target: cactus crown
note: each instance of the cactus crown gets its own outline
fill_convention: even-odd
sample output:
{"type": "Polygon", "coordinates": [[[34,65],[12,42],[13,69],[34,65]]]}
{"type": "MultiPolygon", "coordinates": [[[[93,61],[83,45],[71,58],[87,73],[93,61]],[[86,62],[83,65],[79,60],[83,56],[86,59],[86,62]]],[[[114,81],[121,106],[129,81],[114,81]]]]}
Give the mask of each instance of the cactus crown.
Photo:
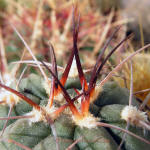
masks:
{"type": "MultiPolygon", "coordinates": [[[[56,60],[56,59],[53,47],[50,43],[50,51],[52,67],[50,69],[43,61],[41,62],[45,67],[51,74],[52,76],[51,80],[48,82],[50,89],[49,88],[50,93],[48,102],[47,106],[40,106],[34,102],[30,99],[19,92],[1,83],[0,82],[0,86],[16,95],[21,98],[33,107],[33,109],[30,113],[26,114],[31,118],[29,118],[31,122],[35,122],[42,121],[47,122],[51,124],[65,108],[69,107],[72,113],[72,118],[76,124],[80,126],[81,127],[93,128],[97,126],[98,126],[98,120],[98,119],[93,116],[89,111],[89,108],[90,104],[93,100],[93,98],[101,88],[96,85],[96,83],[99,74],[106,62],[109,58],[117,49],[120,45],[126,41],[129,37],[124,38],[118,45],[114,47],[106,57],[103,61],[102,58],[107,47],[111,41],[116,32],[120,29],[118,27],[116,30],[108,40],[104,46],[100,54],[99,55],[95,65],[91,73],[89,84],[87,80],[86,80],[84,72],[82,68],[79,56],[77,41],[78,40],[79,24],[80,17],[79,14],[76,22],[75,15],[75,10],[74,8],[73,15],[73,48],[69,59],[65,69],[59,81],[58,76],[56,60]],[[81,94],[76,88],[75,90],[77,94],[77,96],[73,98],[71,98],[71,97],[67,91],[64,86],[68,78],[69,74],[72,64],[74,64],[73,61],[76,61],[76,66],[82,89],[81,94]],[[59,93],[63,95],[67,103],[57,108],[54,107],[53,102],[55,97],[59,96],[59,93]],[[79,110],[74,103],[74,101],[78,99],[80,96],[81,98],[81,105],[79,110]]],[[[99,123],[102,126],[110,127],[118,129],[118,130],[125,131],[110,125],[103,123],[99,123]]],[[[126,59],[122,64],[124,63],[130,58],[136,54],[135,52],[134,54],[126,59]]],[[[139,52],[145,48],[144,46],[144,48],[139,50],[138,52],[139,52]]],[[[149,46],[148,44],[147,47],[149,46]]]]}
{"type": "MultiPolygon", "coordinates": [[[[43,64],[49,71],[52,75],[55,80],[61,89],[71,111],[73,115],[73,119],[77,125],[81,126],[90,127],[88,128],[95,127],[96,125],[97,119],[92,116],[93,115],[89,113],[89,108],[91,100],[92,102],[93,95],[95,95],[97,91],[96,82],[99,74],[106,62],[109,58],[122,43],[129,38],[130,37],[128,37],[124,39],[110,52],[106,58],[102,61],[102,58],[107,47],[115,34],[119,29],[118,27],[116,30],[109,39],[105,45],[102,51],[99,55],[96,63],[91,74],[91,76],[89,84],[88,84],[84,74],[83,71],[80,60],[78,51],[77,40],[78,40],[79,24],[80,17],[79,14],[76,22],[75,15],[75,10],[74,8],[73,15],[73,49],[71,55],[72,63],[73,59],[74,58],[75,58],[78,72],[79,77],[82,88],[82,92],[83,94],[81,98],[81,106],[79,111],[74,104],[74,103],[64,87],[62,86],[64,86],[61,81],[61,79],[59,82],[57,75],[52,71],[54,70],[49,69],[47,65],[43,62],[42,61],[43,64]],[[103,61],[102,62],[102,63],[99,62],[103,61]]],[[[76,93],[79,94],[79,92],[76,93]]],[[[67,77],[66,75],[66,77],[65,80],[67,77]]]]}

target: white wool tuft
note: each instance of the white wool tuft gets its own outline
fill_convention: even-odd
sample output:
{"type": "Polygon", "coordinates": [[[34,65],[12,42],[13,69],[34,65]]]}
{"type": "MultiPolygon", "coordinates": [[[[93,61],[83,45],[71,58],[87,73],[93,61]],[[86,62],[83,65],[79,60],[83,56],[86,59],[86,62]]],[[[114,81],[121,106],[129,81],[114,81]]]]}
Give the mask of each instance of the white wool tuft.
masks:
{"type": "Polygon", "coordinates": [[[64,97],[62,93],[58,93],[55,97],[54,95],[54,99],[59,102],[63,102],[64,101],[64,97]]]}
{"type": "Polygon", "coordinates": [[[41,121],[45,120],[45,118],[42,113],[43,112],[36,109],[34,107],[33,110],[25,115],[29,116],[27,115],[32,116],[34,117],[29,118],[30,123],[40,122],[41,121]]]}
{"type": "Polygon", "coordinates": [[[49,115],[51,118],[51,119],[55,120],[53,119],[56,119],[57,116],[53,113],[58,109],[56,107],[52,106],[51,108],[47,107],[41,107],[42,110],[38,110],[34,108],[33,109],[33,110],[25,115],[29,116],[27,115],[31,116],[30,115],[34,117],[29,118],[29,120],[31,123],[35,122],[39,122],[42,121],[47,122],[46,117],[45,119],[45,114],[49,115]],[[45,113],[43,113],[44,110],[45,113]]]}
{"type": "Polygon", "coordinates": [[[55,120],[57,117],[54,112],[57,110],[57,106],[56,108],[54,105],[51,107],[47,107],[49,106],[43,107],[43,108],[47,114],[51,117],[51,119],[55,120]]]}
{"type": "Polygon", "coordinates": [[[147,122],[148,120],[147,121],[147,117],[146,113],[139,110],[134,106],[125,106],[121,113],[121,118],[125,120],[133,125],[140,127],[142,127],[140,123],[140,121],[147,122]]]}
{"type": "Polygon", "coordinates": [[[4,90],[3,89],[0,93],[0,101],[4,101],[4,104],[11,106],[12,105],[16,105],[19,101],[19,97],[12,93],[8,91],[4,90]]]}
{"type": "Polygon", "coordinates": [[[11,76],[13,75],[6,73],[3,75],[3,79],[4,81],[6,86],[10,86],[13,82],[14,81],[16,80],[11,76]]]}
{"type": "Polygon", "coordinates": [[[74,121],[76,125],[80,126],[81,128],[85,127],[91,129],[91,128],[95,128],[97,126],[96,122],[99,121],[99,118],[96,118],[91,114],[89,112],[88,116],[84,117],[81,119],[79,119],[73,116],[72,119],[73,117],[73,121],[74,121]]]}

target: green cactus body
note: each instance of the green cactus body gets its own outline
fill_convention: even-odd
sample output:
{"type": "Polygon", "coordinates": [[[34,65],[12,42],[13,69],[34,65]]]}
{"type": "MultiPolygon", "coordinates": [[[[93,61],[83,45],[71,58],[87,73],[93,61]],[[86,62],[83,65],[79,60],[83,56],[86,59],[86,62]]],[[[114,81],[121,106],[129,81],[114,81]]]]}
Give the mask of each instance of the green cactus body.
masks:
{"type": "Polygon", "coordinates": [[[80,138],[82,138],[81,143],[80,141],[77,145],[79,146],[80,150],[107,150],[105,149],[109,150],[113,150],[117,149],[117,145],[110,135],[107,133],[106,129],[102,128],[104,127],[90,129],[86,128],[84,128],[76,127],[75,133],[74,135],[74,139],[76,140],[80,138]]]}
{"type": "Polygon", "coordinates": [[[22,80],[21,81],[19,87],[21,92],[25,93],[29,93],[41,99],[43,99],[47,98],[47,95],[45,90],[43,86],[42,85],[43,79],[39,76],[35,74],[30,74],[30,76],[22,80]]]}
{"type": "Polygon", "coordinates": [[[22,150],[21,148],[12,143],[8,143],[7,140],[11,139],[14,140],[31,148],[37,144],[44,138],[48,136],[51,132],[50,128],[46,125],[45,124],[40,122],[38,123],[32,123],[28,121],[30,120],[24,119],[19,119],[14,123],[8,126],[5,131],[3,136],[6,140],[5,145],[7,148],[7,150],[22,150]]]}
{"type": "MultiPolygon", "coordinates": [[[[105,84],[103,88],[103,90],[99,96],[95,101],[94,104],[95,104],[100,107],[105,106],[103,105],[118,104],[128,105],[129,101],[129,93],[128,89],[119,87],[117,83],[115,82],[109,82],[105,84]]],[[[133,98],[133,105],[138,106],[138,104],[139,104],[135,98],[133,98]]]]}
{"type": "MultiPolygon", "coordinates": [[[[74,124],[72,120],[70,115],[62,114],[56,119],[54,124],[58,138],[58,144],[61,150],[65,150],[76,140],[82,139],[71,149],[76,150],[116,150],[118,146],[117,142],[122,138],[123,133],[119,131],[114,129],[110,129],[109,131],[102,127],[98,127],[90,129],[86,128],[82,128],[74,124]]],[[[56,142],[51,131],[50,125],[44,122],[33,123],[28,119],[19,119],[17,120],[10,120],[6,129],[3,136],[4,141],[3,139],[0,143],[0,150],[24,150],[13,143],[9,143],[8,140],[11,139],[28,147],[34,150],[56,150],[56,142]]],[[[120,88],[114,83],[111,82],[104,86],[104,90],[99,95],[97,99],[90,107],[91,113],[103,121],[120,127],[125,128],[126,124],[120,117],[120,114],[122,110],[128,102],[129,92],[125,89],[120,88]]],[[[47,96],[40,77],[32,74],[27,78],[23,79],[20,85],[20,91],[35,102],[41,106],[46,106],[48,97],[47,96]]],[[[139,150],[143,148],[143,146],[145,150],[145,143],[142,142],[133,137],[127,135],[124,146],[125,150],[139,150]]],[[[14,108],[11,114],[12,116],[19,115],[25,115],[31,111],[32,107],[24,101],[20,101],[14,108]]],[[[134,132],[134,133],[147,139],[150,137],[150,135],[148,132],[144,137],[142,130],[131,126],[130,130],[134,132]]],[[[0,105],[0,113],[1,117],[7,116],[9,108],[8,106],[0,105]]],[[[5,121],[0,120],[1,130],[5,122],[5,121]]],[[[146,150],[150,149],[150,145],[146,145],[146,150]]],[[[69,94],[73,94],[74,92],[70,90],[69,94]]],[[[135,106],[139,104],[135,102],[135,106]]]]}
{"type": "MultiPolygon", "coordinates": [[[[126,106],[124,105],[114,104],[112,105],[108,105],[103,107],[100,112],[99,115],[104,121],[112,125],[114,125],[121,128],[126,128],[126,123],[125,121],[121,119],[121,114],[120,116],[122,109],[126,106]]],[[[126,137],[124,146],[125,150],[140,150],[144,148],[145,150],[149,150],[150,149],[150,145],[145,143],[134,137],[127,134],[126,137]]],[[[150,133],[148,130],[145,135],[144,132],[145,131],[141,128],[135,127],[131,125],[130,124],[129,131],[130,131],[141,137],[142,137],[148,140],[150,139],[150,133]]],[[[114,138],[117,141],[121,140],[121,137],[122,139],[124,133],[119,131],[115,129],[109,129],[112,131],[114,138]]]]}
{"type": "MultiPolygon", "coordinates": [[[[7,117],[8,116],[9,108],[8,106],[4,105],[0,105],[0,117],[7,117]]],[[[0,120],[0,130],[2,130],[4,125],[6,121],[4,120],[0,120]]],[[[13,108],[11,115],[12,116],[16,116],[16,114],[13,108]]],[[[9,120],[7,125],[8,125],[14,122],[16,120],[9,120]]]]}
{"type": "MultiPolygon", "coordinates": [[[[75,126],[72,122],[68,115],[61,115],[55,122],[55,126],[58,138],[58,142],[60,149],[60,150],[64,150],[68,147],[73,143],[73,138],[74,134],[75,126]]],[[[34,147],[33,150],[47,150],[51,149],[52,150],[56,150],[56,141],[55,141],[53,136],[51,135],[49,136],[34,147]]],[[[73,149],[73,150],[77,150],[77,149],[76,145],[73,149]]]]}
{"type": "MultiPolygon", "coordinates": [[[[56,150],[56,143],[55,145],[56,141],[55,142],[54,137],[50,135],[50,136],[45,139],[42,141],[32,149],[35,150],[47,150],[51,149],[52,150],[56,150]]],[[[58,138],[60,150],[64,150],[68,147],[73,143],[73,140],[65,138],[58,137],[60,138],[58,138]]],[[[78,148],[77,147],[73,147],[72,150],[78,150],[78,148]]]]}

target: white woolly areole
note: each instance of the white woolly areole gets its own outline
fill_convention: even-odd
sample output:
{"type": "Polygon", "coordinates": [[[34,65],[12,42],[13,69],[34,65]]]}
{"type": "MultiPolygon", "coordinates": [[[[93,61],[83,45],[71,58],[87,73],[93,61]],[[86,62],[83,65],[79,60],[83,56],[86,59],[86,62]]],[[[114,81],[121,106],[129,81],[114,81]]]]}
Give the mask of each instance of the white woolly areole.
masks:
{"type": "MultiPolygon", "coordinates": [[[[33,110],[25,115],[29,116],[27,115],[32,116],[34,117],[29,118],[29,120],[31,123],[38,122],[42,121],[47,122],[47,121],[44,114],[42,110],[38,110],[34,108],[33,109],[33,110]]],[[[51,117],[51,119],[54,119],[52,120],[56,119],[57,115],[56,117],[54,113],[57,109],[57,108],[53,106],[51,108],[47,107],[42,107],[42,108],[45,112],[45,113],[51,117]]]]}
{"type": "Polygon", "coordinates": [[[79,119],[73,116],[74,117],[72,117],[74,122],[76,122],[74,123],[82,128],[85,127],[90,129],[91,128],[95,128],[97,126],[96,123],[98,120],[99,122],[99,118],[95,118],[92,114],[89,113],[89,114],[81,119],[79,119]]]}
{"type": "Polygon", "coordinates": [[[57,117],[54,112],[57,110],[57,107],[53,106],[49,107],[47,106],[43,108],[46,112],[51,118],[53,120],[55,120],[57,117]]]}
{"type": "Polygon", "coordinates": [[[4,81],[6,86],[10,86],[11,84],[15,79],[10,75],[12,74],[5,73],[3,76],[4,81]]]}
{"type": "Polygon", "coordinates": [[[141,121],[145,122],[149,121],[147,120],[147,116],[146,113],[139,110],[134,106],[125,106],[121,113],[121,119],[127,120],[126,121],[131,123],[133,125],[137,126],[142,127],[139,122],[141,121]]]}
{"type": "Polygon", "coordinates": [[[4,101],[4,104],[6,104],[10,106],[11,105],[16,105],[19,101],[19,97],[12,93],[8,91],[2,90],[0,93],[0,101],[4,101]]]}
{"type": "Polygon", "coordinates": [[[61,92],[55,96],[54,95],[54,99],[58,101],[59,102],[60,102],[64,101],[64,97],[62,93],[61,92]]]}
{"type": "Polygon", "coordinates": [[[30,118],[29,119],[30,123],[39,122],[45,120],[45,116],[43,116],[43,114],[41,110],[40,111],[34,108],[33,109],[33,110],[25,115],[30,116],[34,116],[30,118]]]}
{"type": "Polygon", "coordinates": [[[68,76],[71,78],[73,78],[77,76],[78,74],[78,72],[75,58],[74,56],[71,68],[68,76]]]}

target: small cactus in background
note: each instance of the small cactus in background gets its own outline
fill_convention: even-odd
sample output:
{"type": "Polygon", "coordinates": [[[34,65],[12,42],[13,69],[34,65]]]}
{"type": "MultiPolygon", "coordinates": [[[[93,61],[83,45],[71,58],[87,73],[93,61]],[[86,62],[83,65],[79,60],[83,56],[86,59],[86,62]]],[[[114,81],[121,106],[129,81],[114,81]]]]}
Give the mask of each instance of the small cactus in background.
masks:
{"type": "MultiPolygon", "coordinates": [[[[0,89],[1,91],[10,92],[17,97],[17,102],[13,104],[13,108],[8,115],[8,117],[4,117],[7,115],[8,109],[4,107],[5,105],[1,104],[0,107],[5,111],[0,111],[1,115],[0,124],[4,125],[4,120],[10,123],[5,124],[6,127],[2,130],[3,136],[1,137],[0,146],[2,150],[20,150],[24,149],[29,150],[50,150],[48,149],[57,150],[71,149],[78,150],[90,149],[99,150],[116,150],[123,136],[122,130],[128,134],[124,143],[123,148],[126,150],[136,150],[144,148],[150,149],[150,143],[148,140],[150,136],[149,130],[144,136],[141,128],[139,129],[132,125],[130,131],[125,130],[126,122],[130,121],[130,119],[125,119],[123,113],[128,104],[129,97],[129,93],[127,89],[119,87],[116,83],[109,82],[102,87],[106,81],[110,78],[115,71],[119,70],[121,66],[139,52],[150,46],[150,44],[138,50],[124,60],[108,74],[105,78],[98,81],[98,76],[106,62],[109,58],[120,45],[130,38],[128,37],[124,38],[121,42],[114,47],[104,60],[102,60],[105,50],[118,30],[116,30],[106,43],[104,47],[99,55],[95,65],[92,70],[90,76],[87,81],[87,75],[82,68],[79,56],[77,41],[78,40],[79,20],[76,22],[74,8],[73,15],[73,48],[67,64],[60,78],[57,68],[56,59],[53,47],[50,44],[51,68],[43,61],[39,63],[33,54],[32,56],[35,63],[39,68],[42,73],[43,77],[35,74],[31,74],[20,81],[17,89],[10,88],[5,82],[3,83],[0,82],[0,86],[5,89],[0,89]],[[72,66],[74,62],[75,60],[76,66],[73,72],[78,72],[78,76],[73,77],[69,75],[72,66]],[[52,75],[48,78],[43,69],[43,66],[52,75]],[[74,80],[75,77],[75,82],[68,86],[68,80],[74,80]],[[76,84],[80,85],[81,88],[79,89],[76,84]]],[[[139,104],[134,97],[133,102],[133,109],[143,114],[144,118],[143,122],[148,126],[148,121],[144,113],[137,110],[139,104]]],[[[15,28],[14,28],[16,32],[21,38],[28,50],[32,53],[29,47],[15,28]]],[[[133,125],[135,123],[129,122],[133,125]]]]}
{"type": "MultiPolygon", "coordinates": [[[[147,53],[142,53],[142,54],[135,55],[137,56],[133,59],[133,69],[137,71],[134,71],[133,74],[133,89],[134,95],[140,99],[140,100],[144,101],[148,95],[150,90],[150,77],[149,75],[150,71],[149,67],[150,63],[149,58],[149,54],[147,53]],[[141,65],[142,64],[144,65],[141,65]]],[[[130,82],[130,73],[128,65],[127,65],[122,68],[122,77],[123,75],[126,79],[126,85],[121,78],[114,77],[114,79],[121,87],[125,87],[129,88],[130,82]]],[[[148,103],[148,106],[150,106],[150,100],[148,103]]],[[[124,55],[128,55],[128,53],[124,53],[124,55]]]]}

